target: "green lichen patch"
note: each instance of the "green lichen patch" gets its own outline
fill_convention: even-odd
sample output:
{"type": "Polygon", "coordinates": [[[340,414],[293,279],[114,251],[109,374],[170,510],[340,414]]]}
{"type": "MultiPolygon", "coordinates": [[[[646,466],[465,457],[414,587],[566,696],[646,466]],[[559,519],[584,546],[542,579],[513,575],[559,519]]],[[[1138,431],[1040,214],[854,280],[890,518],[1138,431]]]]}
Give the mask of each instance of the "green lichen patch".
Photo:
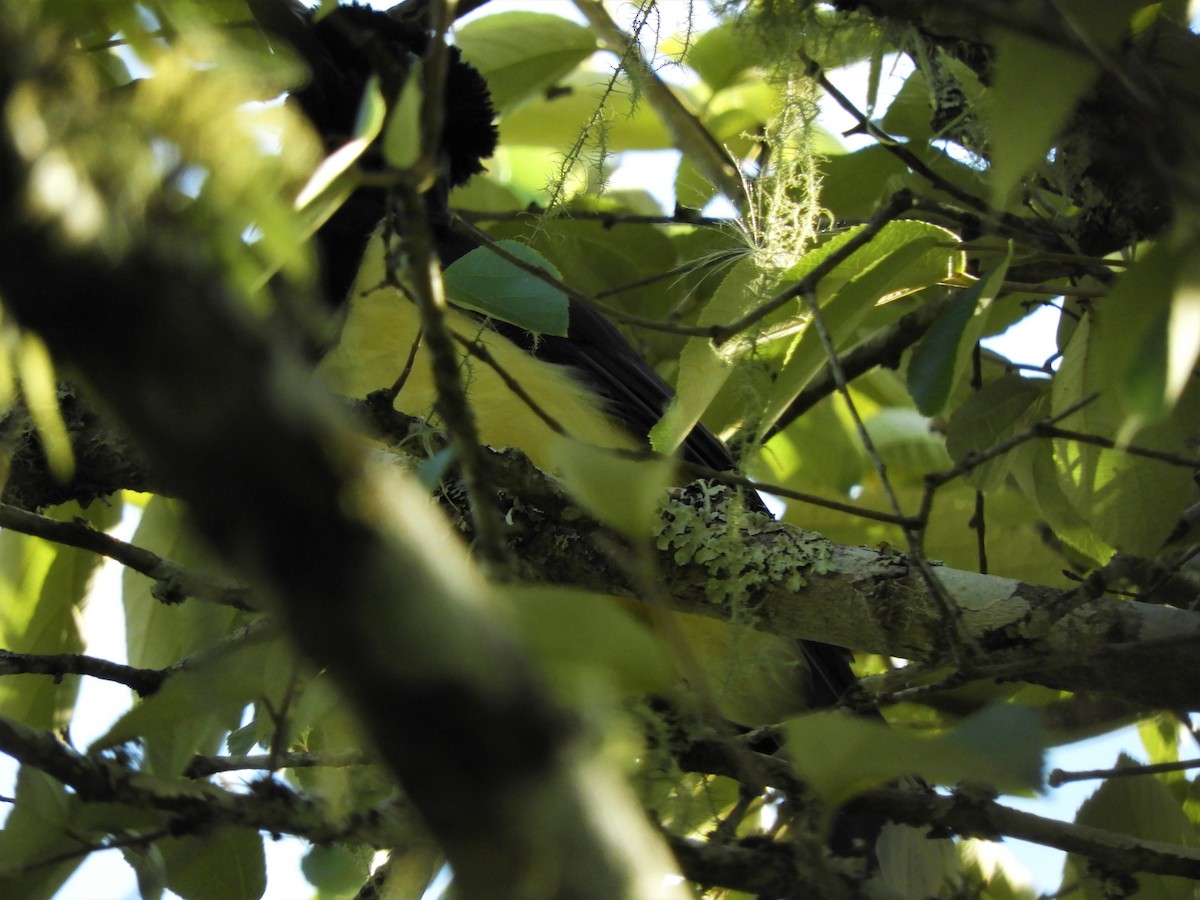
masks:
{"type": "Polygon", "coordinates": [[[759,595],[769,586],[798,591],[808,584],[808,577],[833,571],[832,544],[815,533],[798,531],[775,521],[764,513],[745,508],[738,492],[725,485],[701,480],[690,485],[668,505],[663,508],[656,539],[658,550],[671,553],[677,565],[702,565],[709,575],[705,590],[712,603],[737,611],[745,608],[748,600],[759,595]]]}

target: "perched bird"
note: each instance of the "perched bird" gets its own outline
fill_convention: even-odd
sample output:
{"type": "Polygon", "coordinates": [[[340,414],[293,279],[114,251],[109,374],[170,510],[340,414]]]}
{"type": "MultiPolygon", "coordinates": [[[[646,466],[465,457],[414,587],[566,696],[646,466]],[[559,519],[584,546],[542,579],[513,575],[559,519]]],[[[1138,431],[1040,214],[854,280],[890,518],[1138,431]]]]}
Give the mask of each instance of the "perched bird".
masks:
{"type": "MultiPolygon", "coordinates": [[[[616,327],[591,307],[572,302],[566,336],[539,335],[459,309],[448,310],[447,327],[464,341],[481,343],[504,370],[574,438],[607,448],[640,448],[672,396],[671,388],[639,355],[616,327]]],[[[320,374],[336,392],[358,397],[393,384],[407,370],[395,407],[411,415],[430,416],[436,395],[427,362],[419,351],[420,323],[416,306],[385,280],[384,242],[378,227],[388,208],[384,189],[359,189],[315,235],[322,266],[322,290],[331,303],[348,305],[340,336],[320,364],[320,374]]],[[[259,21],[273,37],[287,39],[309,65],[312,78],[293,96],[333,151],[349,137],[367,77],[401,78],[426,51],[431,37],[419,19],[352,6],[340,7],[313,23],[306,11],[282,21],[277,11],[259,21]]],[[[706,661],[736,652],[742,655],[736,684],[717,704],[729,720],[745,725],[763,724],[812,707],[831,705],[855,681],[843,649],[815,642],[784,639],[692,615],[686,633],[695,656],[706,661]]],[[[454,262],[477,245],[449,227],[446,204],[449,191],[480,171],[498,142],[486,82],[451,46],[445,93],[444,133],[440,136],[441,178],[428,195],[429,225],[443,267],[454,262]]],[[[555,434],[492,370],[463,352],[464,379],[482,442],[494,447],[520,447],[539,467],[550,468],[555,434]]],[[[735,461],[719,439],[699,425],[677,451],[682,459],[720,470],[732,470],[735,461]]],[[[362,165],[383,165],[368,150],[362,165]]]]}

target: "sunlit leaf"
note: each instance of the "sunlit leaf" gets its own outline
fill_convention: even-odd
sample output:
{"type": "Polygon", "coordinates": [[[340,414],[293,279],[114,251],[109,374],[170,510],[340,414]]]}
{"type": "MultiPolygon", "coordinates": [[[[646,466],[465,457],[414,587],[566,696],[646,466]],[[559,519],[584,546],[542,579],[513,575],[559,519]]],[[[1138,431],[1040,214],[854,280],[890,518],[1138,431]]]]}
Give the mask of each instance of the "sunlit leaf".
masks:
{"type": "Polygon", "coordinates": [[[645,103],[634,105],[632,88],[625,80],[619,81],[611,93],[606,90],[608,75],[593,71],[577,71],[567,77],[552,95],[533,99],[500,120],[500,138],[506,144],[556,148],[559,153],[574,144],[585,127],[594,121],[598,130],[593,139],[602,137],[603,145],[608,151],[667,149],[673,145],[664,125],[645,103]],[[602,108],[602,113],[596,118],[597,108],[602,108]]]}
{"type": "Polygon", "coordinates": [[[544,13],[515,11],[486,16],[469,23],[456,32],[455,39],[465,59],[478,68],[487,81],[496,108],[502,112],[517,106],[524,100],[549,88],[597,50],[596,38],[591,30],[561,17],[544,13]]]}
{"type": "MultiPolygon", "coordinates": [[[[663,417],[650,433],[652,445],[660,452],[672,453],[690,432],[731,373],[737,360],[751,350],[748,342],[741,338],[728,341],[719,348],[708,338],[697,337],[689,340],[681,356],[676,394],[663,417]]],[[[753,258],[746,258],[735,265],[724,278],[704,312],[700,324],[728,322],[740,315],[754,299],[769,297],[779,283],[779,273],[763,270],[753,258]]]]}
{"type": "MultiPolygon", "coordinates": [[[[0,647],[17,652],[53,654],[81,652],[83,648],[78,619],[79,609],[100,559],[95,554],[6,530],[0,533],[0,647]]],[[[79,685],[78,676],[68,676],[60,680],[33,674],[5,676],[0,682],[0,712],[35,728],[64,727],[74,704],[79,685]]],[[[50,511],[53,517],[68,521],[84,514],[75,503],[50,511]]],[[[109,514],[99,509],[90,516],[101,529],[111,524],[109,514]]]]}
{"type": "MultiPolygon", "coordinates": [[[[754,31],[739,21],[725,21],[692,39],[686,50],[684,62],[697,73],[704,82],[714,93],[735,83],[741,75],[756,64],[754,31]]],[[[676,55],[684,50],[682,39],[674,38],[664,44],[663,51],[670,55],[676,55]]]]}
{"type": "Polygon", "coordinates": [[[74,457],[67,431],[59,408],[54,367],[44,343],[36,334],[26,333],[21,336],[17,359],[17,367],[28,410],[41,439],[51,472],[61,482],[68,482],[74,470],[74,457]]]}
{"type": "Polygon", "coordinates": [[[995,205],[1004,207],[1023,176],[1044,159],[1075,104],[1099,74],[1099,64],[1087,57],[1015,32],[1005,32],[996,38],[995,79],[989,112],[992,149],[992,194],[995,205]],[[1039,99],[1035,105],[1028,101],[1033,95],[1039,99]]]}
{"type": "MultiPolygon", "coordinates": [[[[837,349],[850,337],[873,307],[949,278],[962,268],[962,254],[951,247],[957,236],[941,228],[919,222],[892,222],[869,243],[852,254],[818,285],[817,295],[825,325],[837,349]]],[[[789,348],[786,361],[773,386],[765,415],[766,424],[772,424],[795,397],[828,362],[826,351],[815,328],[808,326],[789,348]]],[[[801,263],[786,273],[789,279],[800,279],[857,232],[852,229],[838,239],[805,256],[801,263]]]]}
{"type": "MultiPolygon", "coordinates": [[[[158,669],[172,664],[202,647],[210,645],[228,630],[237,617],[237,611],[229,608],[198,602],[166,603],[156,595],[156,584],[139,573],[126,569],[122,576],[126,634],[126,645],[129,664],[137,667],[158,669]]],[[[213,571],[217,566],[212,558],[200,548],[198,541],[188,533],[179,504],[156,496],[146,505],[133,539],[134,543],[162,557],[205,571],[213,571]]]]}
{"type": "MultiPolygon", "coordinates": [[[[1158,551],[1179,516],[1198,496],[1189,468],[1079,440],[1059,439],[1053,443],[1061,490],[1077,512],[1112,548],[1141,555],[1153,555],[1158,551]]],[[[1108,389],[1111,362],[1097,351],[1098,327],[1089,315],[1076,327],[1052,386],[1053,409],[1057,412],[1095,396],[1062,425],[1086,434],[1112,438],[1122,436],[1126,417],[1122,402],[1108,389]]],[[[1172,418],[1128,433],[1128,438],[1139,447],[1173,453],[1182,458],[1190,455],[1191,424],[1200,414],[1200,385],[1192,384],[1179,402],[1172,418]]]]}
{"type": "Polygon", "coordinates": [[[521,586],[502,589],[502,596],[513,613],[519,635],[548,676],[569,697],[579,699],[579,691],[614,690],[623,696],[637,696],[661,690],[673,684],[676,676],[660,645],[645,625],[609,597],[564,587],[521,586]]]}
{"type": "MultiPolygon", "coordinates": [[[[1044,159],[1078,101],[1090,88],[1102,69],[1094,50],[1050,44],[1025,34],[1004,30],[995,37],[996,61],[989,116],[992,151],[992,179],[993,203],[1005,207],[1021,178],[1044,159]],[[1037,97],[1037,103],[1028,102],[1031,97],[1037,97]]],[[[1072,29],[1086,34],[1086,46],[1108,48],[1129,30],[1132,14],[1146,3],[1142,0],[1128,0],[1099,4],[1081,0],[1070,0],[1059,7],[1072,29]]]]}
{"type": "Polygon", "coordinates": [[[556,469],[568,490],[590,513],[631,539],[637,540],[648,538],[657,512],[674,477],[674,464],[669,460],[634,461],[620,457],[609,451],[584,442],[565,440],[557,444],[556,469]]]}
{"type": "Polygon", "coordinates": [[[424,93],[422,84],[423,68],[421,61],[416,61],[411,66],[399,96],[390,111],[383,134],[382,144],[385,158],[389,164],[398,169],[406,169],[420,157],[422,140],[421,119],[424,93]]]}
{"type": "Polygon", "coordinates": [[[835,807],[861,791],[905,776],[918,775],[933,783],[954,784],[964,780],[986,782],[1005,792],[1026,792],[1041,787],[1043,739],[1033,711],[1000,703],[970,717],[957,727],[936,737],[919,737],[872,720],[837,712],[818,712],[791,720],[787,725],[789,754],[805,780],[823,795],[830,806],[835,807]],[[839,748],[837,753],[829,753],[830,746],[839,748]]]}

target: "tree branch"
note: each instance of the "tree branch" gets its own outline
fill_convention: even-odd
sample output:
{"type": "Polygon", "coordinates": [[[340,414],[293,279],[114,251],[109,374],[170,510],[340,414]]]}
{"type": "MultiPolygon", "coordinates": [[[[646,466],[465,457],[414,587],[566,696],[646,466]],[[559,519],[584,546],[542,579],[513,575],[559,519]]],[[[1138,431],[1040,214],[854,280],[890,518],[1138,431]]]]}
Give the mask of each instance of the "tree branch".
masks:
{"type": "Polygon", "coordinates": [[[37,731],[5,717],[0,717],[0,751],[27,765],[47,773],[76,792],[84,800],[99,803],[121,803],[137,808],[159,810],[180,818],[292,834],[320,844],[338,841],[364,843],[381,850],[401,845],[413,832],[414,810],[390,800],[375,809],[375,815],[356,816],[339,823],[332,822],[320,805],[301,797],[277,782],[261,782],[246,794],[236,794],[211,785],[183,779],[168,779],[133,771],[108,760],[79,753],[48,732],[37,731]]]}
{"type": "Polygon", "coordinates": [[[58,679],[66,675],[84,675],[125,685],[132,689],[142,696],[147,696],[157,691],[169,673],[163,670],[137,668],[82,654],[29,654],[0,649],[0,676],[16,674],[36,674],[53,676],[58,679]]]}
{"type": "Polygon", "coordinates": [[[84,521],[64,522],[0,503],[0,527],[58,543],[90,551],[113,560],[154,580],[153,595],[165,603],[178,603],[190,597],[246,611],[255,611],[256,607],[249,602],[247,588],[202,575],[187,567],[93,528],[84,521]]]}
{"type": "MultiPolygon", "coordinates": [[[[673,871],[664,847],[651,833],[616,774],[588,756],[572,719],[556,706],[518,644],[490,609],[490,588],[449,534],[440,557],[430,555],[427,542],[445,529],[421,487],[371,468],[361,442],[347,431],[331,400],[314,388],[298,352],[231,290],[220,264],[204,255],[212,237],[169,202],[148,204],[132,245],[117,250],[69,231],[52,213],[29,207],[31,162],[7,130],[0,132],[0,243],[6,248],[0,283],[7,311],[44,338],[58,362],[80,370],[143,449],[164,483],[187,504],[200,534],[251,584],[273,597],[301,651],[331,673],[363,718],[384,763],[395,773],[453,864],[463,896],[500,897],[520,894],[533,858],[558,880],[554,892],[601,899],[628,893],[632,879],[673,871]]],[[[57,88],[75,54],[44,39],[33,40],[0,23],[0,107],[29,82],[46,77],[57,88]]],[[[102,775],[79,759],[58,754],[55,775],[90,796],[104,795],[102,775]]],[[[36,94],[64,127],[89,127],[77,104],[85,102],[65,87],[36,94]]],[[[187,792],[199,813],[212,804],[187,792]]]]}

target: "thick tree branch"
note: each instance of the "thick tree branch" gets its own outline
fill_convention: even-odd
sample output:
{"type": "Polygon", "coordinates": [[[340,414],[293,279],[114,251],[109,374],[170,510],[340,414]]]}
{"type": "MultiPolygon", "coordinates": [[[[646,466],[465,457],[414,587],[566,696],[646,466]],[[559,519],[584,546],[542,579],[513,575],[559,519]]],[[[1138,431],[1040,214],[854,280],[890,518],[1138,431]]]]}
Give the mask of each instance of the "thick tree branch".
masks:
{"type": "MultiPolygon", "coordinates": [[[[209,237],[165,205],[146,208],[147,226],[126,252],[107,250],[60,228],[60,221],[27,206],[31,163],[10,132],[0,133],[0,242],[7,258],[0,279],[6,310],[43,337],[59,362],[75,366],[138,442],[165,484],[188,504],[200,533],[278,607],[302,651],[329,670],[362,714],[385,764],[396,774],[452,862],[463,896],[499,897],[522,894],[534,860],[558,882],[548,893],[603,898],[627,894],[640,871],[656,879],[673,868],[614,773],[590,760],[579,743],[572,720],[559,710],[498,617],[489,614],[488,587],[448,537],[448,554],[434,560],[423,547],[442,526],[418,486],[368,472],[362,445],[346,432],[330,402],[314,389],[298,355],[230,291],[219,264],[203,255],[209,237]]],[[[0,107],[39,75],[58,78],[69,50],[29,39],[0,24],[0,107]]],[[[56,776],[93,787],[97,773],[71,758],[56,776]]]]}
{"type": "MultiPolygon", "coordinates": [[[[659,561],[674,609],[727,619],[734,611],[713,596],[714,588],[733,578],[747,584],[745,602],[737,608],[756,610],[755,626],[775,634],[817,640],[896,657],[937,661],[947,648],[940,611],[918,571],[899,553],[838,545],[789,525],[747,515],[724,497],[705,508],[696,487],[674,493],[663,514],[667,522],[688,514],[697,530],[686,539],[718,554],[706,563],[680,562],[679,547],[669,542],[661,548],[659,561]],[[739,534],[729,536],[726,523],[740,516],[747,526],[739,534]],[[807,582],[797,590],[787,585],[789,574],[807,582]],[[759,569],[746,565],[749,555],[765,560],[759,569]]],[[[1061,689],[1098,692],[1150,708],[1197,708],[1200,694],[1192,674],[1196,649],[1200,646],[1200,612],[1055,589],[1016,580],[935,566],[933,570],[959,608],[966,636],[985,653],[967,677],[1018,678],[1061,689]]],[[[558,581],[599,591],[631,593],[619,569],[595,549],[597,524],[579,516],[554,482],[535,470],[520,453],[496,453],[494,483],[516,501],[509,512],[510,541],[525,564],[525,576],[544,580],[548,571],[558,581]]]]}

